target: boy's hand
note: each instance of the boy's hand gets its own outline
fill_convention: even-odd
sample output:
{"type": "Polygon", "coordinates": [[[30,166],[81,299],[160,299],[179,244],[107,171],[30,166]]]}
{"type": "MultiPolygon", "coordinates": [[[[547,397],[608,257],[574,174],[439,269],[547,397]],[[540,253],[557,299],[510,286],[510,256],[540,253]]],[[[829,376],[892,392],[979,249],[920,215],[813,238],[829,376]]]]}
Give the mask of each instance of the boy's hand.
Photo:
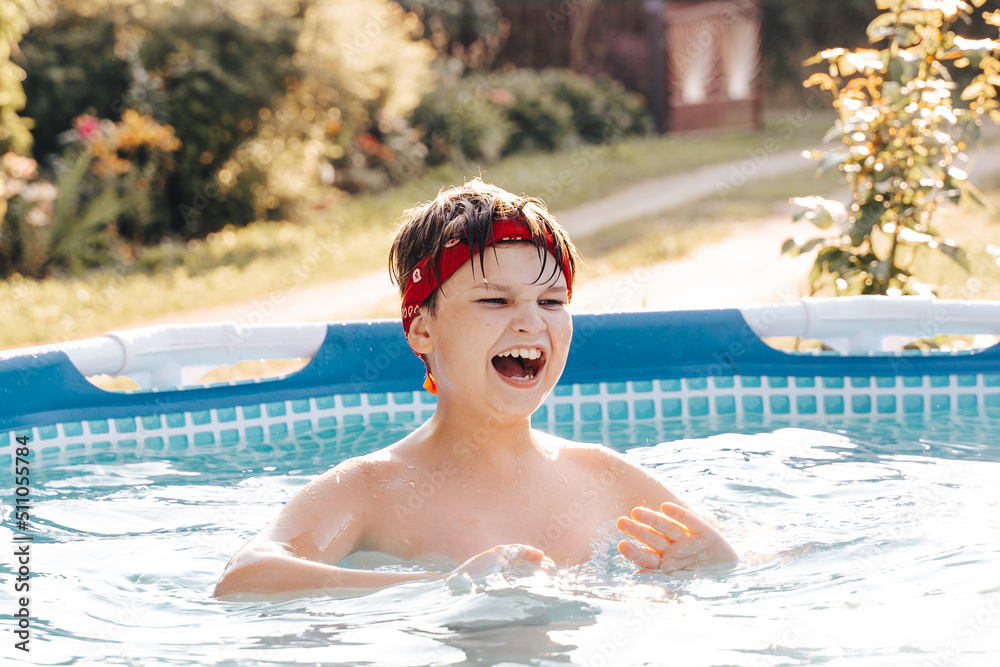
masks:
{"type": "Polygon", "coordinates": [[[555,567],[553,561],[545,556],[541,550],[529,546],[518,544],[496,546],[469,559],[455,569],[450,576],[466,577],[473,580],[477,580],[491,574],[509,570],[532,570],[555,567]]]}
{"type": "Polygon", "coordinates": [[[631,517],[620,517],[616,525],[621,531],[648,547],[646,549],[626,540],[619,541],[618,548],[620,553],[646,571],[672,571],[696,569],[715,565],[735,563],[740,559],[719,532],[691,511],[672,503],[662,503],[659,512],[645,507],[637,507],[631,511],[631,517]]]}

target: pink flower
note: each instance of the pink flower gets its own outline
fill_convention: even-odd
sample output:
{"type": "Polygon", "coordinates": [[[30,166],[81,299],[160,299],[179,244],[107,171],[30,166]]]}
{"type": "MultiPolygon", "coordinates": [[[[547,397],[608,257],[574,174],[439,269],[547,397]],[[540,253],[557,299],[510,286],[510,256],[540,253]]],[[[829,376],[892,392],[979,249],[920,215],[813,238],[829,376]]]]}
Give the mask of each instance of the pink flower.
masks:
{"type": "Polygon", "coordinates": [[[98,120],[93,116],[85,114],[78,117],[74,122],[74,129],[82,142],[86,143],[91,143],[100,131],[100,125],[98,120]]]}
{"type": "Polygon", "coordinates": [[[509,90],[501,88],[489,90],[489,98],[491,102],[500,106],[511,106],[515,100],[514,95],[509,90]]]}

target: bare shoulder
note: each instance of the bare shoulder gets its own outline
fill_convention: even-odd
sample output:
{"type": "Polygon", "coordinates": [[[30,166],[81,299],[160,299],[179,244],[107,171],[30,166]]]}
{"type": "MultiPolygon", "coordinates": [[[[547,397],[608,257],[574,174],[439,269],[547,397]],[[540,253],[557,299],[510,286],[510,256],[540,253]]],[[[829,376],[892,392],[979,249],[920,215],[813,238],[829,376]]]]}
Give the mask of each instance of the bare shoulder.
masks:
{"type": "Polygon", "coordinates": [[[354,485],[367,485],[368,473],[377,467],[378,465],[362,457],[355,457],[343,461],[311,481],[302,489],[314,494],[321,491],[331,491],[337,488],[348,487],[354,485]]]}
{"type": "Polygon", "coordinates": [[[581,443],[562,439],[548,434],[536,433],[540,443],[559,457],[579,468],[592,482],[609,491],[614,490],[629,497],[630,501],[638,505],[657,507],[664,502],[683,504],[667,487],[664,483],[640,466],[631,462],[621,454],[603,445],[590,443],[581,443]]]}
{"type": "Polygon", "coordinates": [[[346,459],[311,481],[294,498],[305,501],[323,501],[335,496],[341,499],[354,494],[366,495],[382,480],[388,478],[399,463],[383,450],[365,455],[346,459]]]}
{"type": "Polygon", "coordinates": [[[273,521],[263,530],[258,539],[282,544],[295,555],[324,562],[337,562],[365,542],[367,532],[372,522],[370,497],[387,474],[386,468],[393,465],[391,458],[375,454],[348,459],[309,482],[290,498],[273,521]]]}
{"type": "Polygon", "coordinates": [[[628,461],[622,456],[604,445],[566,440],[550,434],[535,431],[535,436],[539,443],[555,458],[568,461],[575,465],[594,471],[610,470],[619,474],[625,474],[632,471],[641,471],[638,467],[628,461]]]}

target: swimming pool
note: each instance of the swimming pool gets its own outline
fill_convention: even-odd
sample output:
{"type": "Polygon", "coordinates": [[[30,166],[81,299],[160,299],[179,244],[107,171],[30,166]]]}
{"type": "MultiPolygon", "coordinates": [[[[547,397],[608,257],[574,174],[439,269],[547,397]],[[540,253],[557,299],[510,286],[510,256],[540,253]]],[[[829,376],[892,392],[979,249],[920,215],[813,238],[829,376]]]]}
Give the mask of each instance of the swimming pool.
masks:
{"type": "MultiPolygon", "coordinates": [[[[1000,650],[1000,362],[997,348],[963,353],[785,354],[762,345],[755,332],[781,335],[815,303],[745,310],[577,316],[572,356],[562,382],[535,418],[536,426],[567,437],[607,443],[664,478],[681,496],[715,518],[745,560],[736,570],[712,578],[638,577],[603,543],[590,563],[554,577],[499,577],[472,591],[452,591],[439,582],[412,583],[357,597],[218,602],[209,594],[228,556],[272,517],[278,507],[308,480],[345,457],[382,447],[417,425],[433,407],[431,396],[419,391],[421,363],[401,345],[397,322],[323,325],[325,340],[302,373],[280,380],[115,394],[98,391],[83,380],[65,352],[39,351],[0,359],[0,457],[10,470],[21,438],[29,442],[31,516],[23,531],[15,528],[16,484],[3,485],[3,518],[9,546],[31,536],[31,654],[13,650],[12,632],[3,654],[42,664],[227,664],[934,665],[993,665],[1000,650]]],[[[968,313],[992,304],[953,305],[947,315],[926,310],[909,322],[925,334],[979,332],[1000,318],[968,313]]],[[[233,357],[263,329],[222,340],[233,357]]],[[[178,336],[214,358],[204,332],[178,336]]],[[[355,558],[366,566],[408,567],[364,553],[355,558]]],[[[872,311],[892,321],[894,304],[874,301],[872,311]]],[[[4,559],[5,580],[13,581],[18,564],[4,559]]],[[[839,335],[837,347],[851,348],[850,336],[839,335]]],[[[78,346],[106,351],[105,342],[78,346]]]]}

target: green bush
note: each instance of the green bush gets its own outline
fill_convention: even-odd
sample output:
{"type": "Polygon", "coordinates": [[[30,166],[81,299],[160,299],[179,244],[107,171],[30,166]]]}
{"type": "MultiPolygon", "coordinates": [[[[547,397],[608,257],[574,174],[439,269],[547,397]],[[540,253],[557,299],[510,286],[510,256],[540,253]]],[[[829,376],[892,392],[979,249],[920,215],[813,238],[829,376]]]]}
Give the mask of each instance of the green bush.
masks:
{"type": "Polygon", "coordinates": [[[424,92],[433,86],[433,49],[424,41],[414,41],[421,28],[418,21],[390,0],[313,0],[303,14],[295,58],[301,69],[298,77],[288,81],[288,92],[276,105],[263,132],[269,141],[254,141],[250,152],[259,155],[271,152],[269,165],[261,165],[269,172],[270,197],[292,201],[302,198],[308,191],[307,186],[320,177],[322,182],[352,192],[382,188],[420,173],[426,151],[415,133],[404,122],[419,102],[424,92]],[[283,150],[274,153],[267,144],[277,139],[283,150]]]}
{"type": "MultiPolygon", "coordinates": [[[[50,172],[56,169],[73,119],[84,113],[116,121],[126,109],[137,108],[173,125],[183,146],[163,184],[164,201],[142,225],[142,236],[151,242],[170,235],[199,236],[230,223],[243,224],[256,218],[249,197],[241,196],[264,177],[255,171],[235,188],[232,197],[218,186],[219,171],[241,143],[252,136],[259,122],[258,112],[284,93],[284,77],[289,73],[294,34],[289,24],[265,31],[248,27],[229,15],[206,6],[153,6],[141,21],[113,12],[89,17],[63,7],[50,20],[33,28],[25,38],[23,54],[28,102],[25,113],[35,121],[34,155],[50,172]]],[[[134,238],[137,229],[119,230],[134,238]]]]}
{"type": "Polygon", "coordinates": [[[617,82],[605,76],[591,79],[563,70],[550,70],[542,74],[555,97],[566,102],[571,107],[573,123],[577,134],[587,143],[604,143],[624,135],[633,134],[649,134],[655,129],[654,120],[640,97],[627,91],[617,82]]]}
{"type": "Polygon", "coordinates": [[[501,87],[511,96],[506,113],[514,126],[514,130],[504,149],[505,154],[536,150],[550,151],[571,146],[577,137],[573,120],[573,111],[568,102],[557,97],[551,87],[549,72],[534,73],[528,70],[521,70],[505,76],[501,87]]]}
{"type": "Polygon", "coordinates": [[[485,78],[474,76],[465,78],[443,77],[437,88],[425,97],[411,118],[411,123],[422,131],[424,142],[428,149],[427,162],[433,165],[451,161],[460,163],[466,160],[492,162],[500,158],[514,129],[504,105],[492,98],[493,89],[485,78]]]}
{"type": "Polygon", "coordinates": [[[138,60],[151,77],[149,99],[158,116],[172,125],[183,145],[177,159],[177,166],[168,179],[170,198],[169,233],[200,237],[229,223],[244,224],[258,217],[249,193],[266,178],[259,170],[245,170],[237,176],[220,173],[239,146],[256,133],[262,109],[269,108],[285,93],[286,80],[297,72],[291,58],[295,50],[295,28],[291,21],[277,21],[269,27],[247,25],[206,5],[184,5],[145,25],[138,51],[138,60]]]}
{"type": "Polygon", "coordinates": [[[597,143],[612,141],[623,136],[650,133],[653,129],[653,120],[640,97],[624,90],[621,85],[607,78],[594,79],[565,70],[550,69],[538,71],[523,70],[502,74],[476,74],[460,78],[443,78],[436,91],[427,95],[414,113],[412,123],[422,131],[429,152],[428,162],[434,164],[449,160],[492,161],[503,155],[532,150],[553,150],[580,142],[597,143]]]}
{"type": "Polygon", "coordinates": [[[197,238],[229,224],[242,225],[256,219],[289,215],[296,203],[314,195],[319,182],[355,190],[383,187],[420,172],[426,151],[417,134],[403,122],[430,83],[434,50],[414,37],[422,26],[389,0],[305,0],[293,3],[244,0],[239,3],[120,0],[98,12],[88,0],[66,0],[37,11],[20,60],[28,74],[29,113],[38,123],[34,155],[48,180],[56,180],[73,120],[85,112],[113,123],[126,109],[135,109],[173,127],[182,146],[157,182],[162,197],[141,221],[116,218],[115,231],[121,236],[153,243],[165,238],[197,238]]]}
{"type": "Polygon", "coordinates": [[[366,128],[368,131],[353,137],[342,158],[333,162],[335,166],[335,177],[333,183],[340,189],[351,193],[366,192],[377,192],[421,174],[426,164],[427,150],[419,139],[419,135],[402,119],[397,118],[373,124],[366,128]]]}

